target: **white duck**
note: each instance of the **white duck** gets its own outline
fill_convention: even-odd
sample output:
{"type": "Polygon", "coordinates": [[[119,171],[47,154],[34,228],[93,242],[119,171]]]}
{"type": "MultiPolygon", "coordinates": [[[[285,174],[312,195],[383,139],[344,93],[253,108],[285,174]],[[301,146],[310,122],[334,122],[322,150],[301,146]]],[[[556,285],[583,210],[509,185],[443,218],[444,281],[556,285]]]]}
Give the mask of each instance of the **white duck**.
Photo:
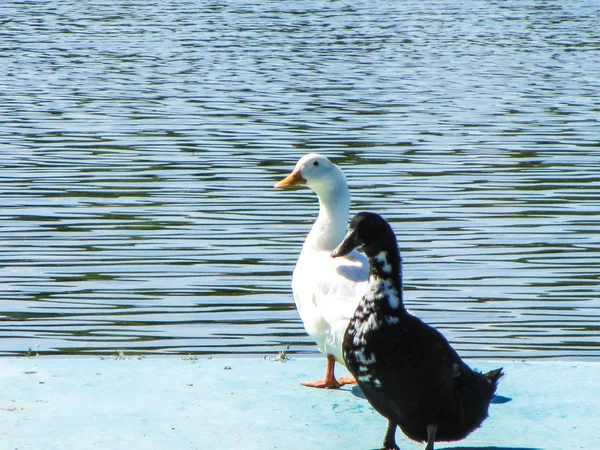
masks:
{"type": "Polygon", "coordinates": [[[344,239],[349,218],[350,196],[345,177],[342,171],[327,158],[318,154],[312,153],[304,156],[298,161],[292,173],[273,187],[283,189],[305,184],[317,194],[320,206],[318,217],[304,243],[293,273],[292,288],[296,306],[308,334],[317,344],[319,350],[327,356],[328,361],[325,379],[313,382],[301,382],[305,386],[334,389],[357,381],[349,375],[336,380],[334,373],[335,362],[345,365],[342,349],[342,344],[345,331],[365,291],[369,270],[368,261],[364,255],[355,250],[344,258],[331,258],[331,252],[344,239]]]}

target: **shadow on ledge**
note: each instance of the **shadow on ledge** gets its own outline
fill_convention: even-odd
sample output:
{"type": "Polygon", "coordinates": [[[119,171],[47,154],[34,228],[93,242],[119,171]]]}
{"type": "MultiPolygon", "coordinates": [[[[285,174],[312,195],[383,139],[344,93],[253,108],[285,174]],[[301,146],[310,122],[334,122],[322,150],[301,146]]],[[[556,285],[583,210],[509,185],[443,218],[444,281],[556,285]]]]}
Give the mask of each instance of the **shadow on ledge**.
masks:
{"type": "MultiPolygon", "coordinates": [[[[437,447],[438,443],[436,443],[436,450],[542,450],[541,448],[523,447],[516,447],[510,446],[512,447],[485,446],[451,447],[437,447]]],[[[379,448],[372,450],[380,450],[379,448]]]]}
{"type": "Polygon", "coordinates": [[[485,447],[478,446],[476,447],[470,446],[466,447],[453,447],[439,448],[439,450],[543,450],[539,448],[523,447],[512,447],[483,446],[485,447]]]}

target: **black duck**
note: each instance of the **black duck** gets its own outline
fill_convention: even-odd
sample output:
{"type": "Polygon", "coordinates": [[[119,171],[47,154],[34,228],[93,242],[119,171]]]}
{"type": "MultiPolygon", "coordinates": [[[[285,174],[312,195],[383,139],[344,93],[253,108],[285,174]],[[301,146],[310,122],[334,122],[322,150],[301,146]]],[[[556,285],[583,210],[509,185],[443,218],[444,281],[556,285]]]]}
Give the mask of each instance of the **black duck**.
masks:
{"type": "Polygon", "coordinates": [[[352,220],[346,237],[332,253],[332,258],[344,256],[356,248],[361,249],[369,259],[370,271],[366,292],[347,328],[343,343],[344,358],[348,369],[356,378],[367,399],[378,412],[388,419],[388,426],[383,445],[385,449],[398,449],[394,438],[397,425],[412,441],[427,442],[426,450],[434,450],[434,441],[456,441],[464,438],[481,425],[488,414],[488,407],[503,373],[501,368],[482,374],[471,369],[459,356],[440,332],[408,313],[403,304],[401,273],[401,260],[395,236],[389,224],[379,215],[372,213],[359,213],[352,220]]]}

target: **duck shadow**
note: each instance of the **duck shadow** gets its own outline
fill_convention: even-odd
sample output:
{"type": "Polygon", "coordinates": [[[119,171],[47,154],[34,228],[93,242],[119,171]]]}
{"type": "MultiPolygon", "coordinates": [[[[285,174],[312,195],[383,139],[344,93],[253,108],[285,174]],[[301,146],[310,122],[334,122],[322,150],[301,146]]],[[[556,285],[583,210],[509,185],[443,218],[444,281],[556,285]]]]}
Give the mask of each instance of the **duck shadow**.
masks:
{"type": "Polygon", "coordinates": [[[366,397],[360,387],[356,385],[355,385],[351,387],[351,391],[353,395],[357,397],[362,399],[366,399],[366,397]]]}
{"type": "Polygon", "coordinates": [[[509,447],[487,446],[480,446],[474,447],[471,446],[467,447],[448,447],[438,449],[440,450],[543,450],[539,448],[525,447],[509,447]]]}
{"type": "MultiPolygon", "coordinates": [[[[503,404],[511,401],[512,398],[499,395],[495,395],[491,400],[491,404],[503,404]]],[[[357,397],[362,399],[366,399],[365,395],[359,386],[355,385],[351,389],[352,394],[357,397]]],[[[461,450],[469,450],[467,448],[454,447],[461,450]]],[[[495,447],[483,448],[489,450],[497,449],[495,447]]],[[[521,450],[518,448],[510,449],[515,450],[521,450]]],[[[522,449],[525,450],[531,450],[529,449],[522,449]]]]}
{"type": "MultiPolygon", "coordinates": [[[[487,446],[480,446],[476,447],[470,446],[468,447],[449,447],[439,448],[439,450],[542,450],[541,448],[523,447],[509,447],[487,446]]],[[[377,449],[371,449],[374,450],[382,450],[379,448],[377,449]]]]}
{"type": "Polygon", "coordinates": [[[512,399],[512,398],[504,396],[499,395],[495,395],[492,399],[490,403],[493,404],[502,404],[510,402],[512,399]]]}

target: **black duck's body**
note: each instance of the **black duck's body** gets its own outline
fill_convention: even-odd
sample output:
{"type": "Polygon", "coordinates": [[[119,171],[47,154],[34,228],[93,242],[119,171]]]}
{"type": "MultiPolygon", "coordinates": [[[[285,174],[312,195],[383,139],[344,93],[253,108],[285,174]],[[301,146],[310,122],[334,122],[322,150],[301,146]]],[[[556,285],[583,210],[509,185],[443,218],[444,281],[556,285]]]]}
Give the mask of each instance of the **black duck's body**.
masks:
{"type": "Polygon", "coordinates": [[[389,225],[379,216],[362,212],[353,219],[348,236],[334,252],[334,256],[352,246],[362,246],[370,261],[370,276],[366,293],[349,324],[343,342],[344,357],[349,370],[356,378],[367,399],[378,412],[388,419],[389,426],[384,443],[384,448],[396,448],[394,433],[397,425],[410,438],[416,441],[428,441],[427,449],[433,449],[433,441],[453,441],[462,439],[480,426],[488,414],[488,407],[502,373],[500,368],[484,375],[471,369],[464,363],[442,334],[406,311],[403,305],[400,271],[401,265],[395,237],[389,225]]]}

